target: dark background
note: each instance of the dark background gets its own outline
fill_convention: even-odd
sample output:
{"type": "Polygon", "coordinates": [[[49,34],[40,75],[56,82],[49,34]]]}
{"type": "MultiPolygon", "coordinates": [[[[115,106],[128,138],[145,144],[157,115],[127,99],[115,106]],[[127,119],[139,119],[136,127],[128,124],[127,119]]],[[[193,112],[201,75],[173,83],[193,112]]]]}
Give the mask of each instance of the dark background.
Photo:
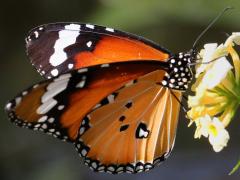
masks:
{"type": "Polygon", "coordinates": [[[0,9],[0,109],[0,180],[49,180],[73,180],[94,179],[98,180],[117,179],[140,179],[144,180],[159,179],[185,179],[203,180],[240,179],[240,172],[231,176],[227,175],[235,164],[240,154],[239,141],[239,115],[234,119],[228,129],[231,137],[227,148],[218,154],[214,152],[206,139],[195,140],[193,136],[195,128],[187,128],[188,121],[185,117],[180,117],[178,133],[174,150],[169,159],[161,166],[149,172],[135,175],[112,175],[93,172],[83,165],[72,145],[65,143],[46,135],[25,129],[18,128],[9,122],[3,110],[5,103],[21,90],[42,79],[30,64],[25,54],[24,39],[28,30],[40,24],[61,21],[87,22],[107,26],[141,35],[151,39],[174,52],[185,51],[191,48],[194,40],[214,17],[225,7],[231,5],[236,9],[226,13],[207,33],[201,40],[200,47],[205,43],[214,42],[224,42],[226,38],[225,34],[240,30],[240,0],[183,0],[179,1],[167,0],[88,0],[84,1],[80,0],[63,1],[55,0],[43,0],[39,1],[27,0],[17,1],[8,0],[1,1],[0,9]]]}

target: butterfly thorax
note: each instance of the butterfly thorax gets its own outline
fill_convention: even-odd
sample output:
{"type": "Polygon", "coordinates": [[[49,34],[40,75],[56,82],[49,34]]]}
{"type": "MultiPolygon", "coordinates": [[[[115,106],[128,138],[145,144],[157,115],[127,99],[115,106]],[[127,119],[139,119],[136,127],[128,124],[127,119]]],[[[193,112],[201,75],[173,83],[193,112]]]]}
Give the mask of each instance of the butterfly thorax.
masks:
{"type": "Polygon", "coordinates": [[[191,81],[193,76],[190,66],[190,65],[195,59],[195,54],[189,52],[187,53],[180,53],[173,56],[168,60],[168,70],[165,75],[162,82],[162,85],[169,88],[182,91],[186,91],[188,89],[188,85],[191,81]]]}

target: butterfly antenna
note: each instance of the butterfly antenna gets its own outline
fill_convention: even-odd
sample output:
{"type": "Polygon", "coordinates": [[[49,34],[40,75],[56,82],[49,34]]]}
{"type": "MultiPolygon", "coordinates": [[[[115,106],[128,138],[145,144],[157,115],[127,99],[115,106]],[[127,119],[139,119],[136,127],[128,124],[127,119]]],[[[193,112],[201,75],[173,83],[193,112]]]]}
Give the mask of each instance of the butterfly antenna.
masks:
{"type": "Polygon", "coordinates": [[[225,8],[219,13],[217,17],[214,18],[211,22],[200,34],[196,39],[194,43],[193,44],[193,48],[191,49],[195,49],[197,44],[200,39],[212,26],[220,17],[222,17],[225,12],[231,9],[233,9],[233,7],[227,7],[225,8]]]}

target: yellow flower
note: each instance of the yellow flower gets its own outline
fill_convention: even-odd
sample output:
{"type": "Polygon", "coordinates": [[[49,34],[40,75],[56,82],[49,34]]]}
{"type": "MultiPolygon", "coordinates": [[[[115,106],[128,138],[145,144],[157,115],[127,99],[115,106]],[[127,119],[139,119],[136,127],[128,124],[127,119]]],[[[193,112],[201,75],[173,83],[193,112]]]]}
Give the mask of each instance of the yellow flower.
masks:
{"type": "Polygon", "coordinates": [[[201,117],[195,120],[196,128],[196,129],[195,133],[194,138],[201,138],[202,134],[204,137],[208,137],[209,135],[209,127],[211,123],[211,119],[209,115],[205,115],[204,117],[201,117]]]}
{"type": "Polygon", "coordinates": [[[211,145],[217,153],[225,147],[229,138],[229,134],[225,129],[228,125],[233,117],[240,103],[240,61],[239,56],[233,46],[240,45],[240,33],[233,33],[226,41],[225,43],[218,46],[215,44],[206,44],[200,52],[200,63],[196,67],[196,82],[192,85],[193,96],[189,96],[188,101],[188,105],[190,109],[188,112],[188,116],[191,120],[190,124],[195,123],[197,128],[194,137],[199,138],[203,135],[204,137],[208,137],[211,145]]]}
{"type": "Polygon", "coordinates": [[[214,117],[210,126],[209,127],[209,141],[211,145],[212,145],[215,152],[220,152],[226,145],[227,147],[227,143],[230,138],[229,134],[225,129],[225,128],[223,124],[218,118],[214,117]]]}
{"type": "Polygon", "coordinates": [[[203,116],[205,117],[201,117],[195,120],[195,123],[197,128],[195,132],[194,138],[200,138],[202,135],[207,138],[208,136],[210,144],[212,145],[215,152],[219,152],[220,151],[226,146],[228,141],[230,137],[228,133],[225,129],[223,124],[219,119],[215,117],[212,120],[211,117],[208,115],[203,116]]]}

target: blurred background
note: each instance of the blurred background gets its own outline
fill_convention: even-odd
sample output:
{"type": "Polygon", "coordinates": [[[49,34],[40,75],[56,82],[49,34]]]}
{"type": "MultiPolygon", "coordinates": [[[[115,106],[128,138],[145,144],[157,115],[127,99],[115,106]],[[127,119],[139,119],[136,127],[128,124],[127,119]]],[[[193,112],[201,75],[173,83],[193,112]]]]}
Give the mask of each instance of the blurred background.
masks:
{"type": "Polygon", "coordinates": [[[239,179],[240,173],[238,172],[231,176],[227,175],[238,160],[240,153],[239,139],[240,135],[239,128],[239,113],[228,128],[231,138],[227,148],[219,153],[214,153],[206,139],[195,140],[193,136],[195,128],[187,128],[188,120],[182,115],[179,121],[179,125],[175,147],[171,156],[162,166],[154,169],[149,172],[135,175],[123,174],[114,176],[109,174],[95,173],[84,166],[71,144],[64,143],[44,134],[16,127],[8,121],[7,117],[3,110],[5,103],[23,89],[42,79],[30,64],[25,53],[25,36],[30,29],[40,24],[61,21],[87,22],[107,26],[141,35],[154,41],[174,52],[190,50],[195,39],[213,18],[226,6],[232,5],[235,9],[226,13],[207,33],[201,40],[199,48],[205,43],[214,42],[224,42],[226,38],[225,34],[240,30],[240,0],[214,0],[210,1],[204,0],[195,1],[191,0],[141,0],[90,0],[86,1],[78,0],[61,1],[57,0],[43,0],[39,1],[27,0],[16,1],[9,0],[1,2],[0,8],[0,78],[0,124],[0,180],[50,180],[81,180],[136,179],[140,180],[165,179],[203,180],[239,179]]]}

